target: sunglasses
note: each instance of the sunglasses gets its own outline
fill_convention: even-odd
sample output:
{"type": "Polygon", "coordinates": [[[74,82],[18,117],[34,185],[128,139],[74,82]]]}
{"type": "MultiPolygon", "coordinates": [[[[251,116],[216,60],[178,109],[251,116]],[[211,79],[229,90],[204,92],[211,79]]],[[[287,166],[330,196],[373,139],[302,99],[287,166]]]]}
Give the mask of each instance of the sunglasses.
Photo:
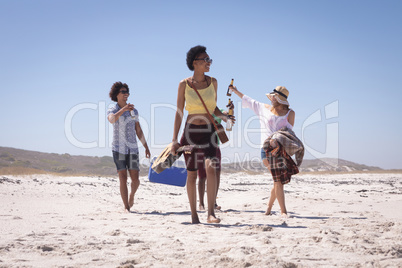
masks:
{"type": "Polygon", "coordinates": [[[120,93],[124,94],[128,94],[129,95],[130,94],[129,91],[125,90],[121,90],[120,93]]]}
{"type": "Polygon", "coordinates": [[[193,59],[196,60],[203,60],[207,63],[211,63],[214,61],[208,57],[201,59],[193,59]]]}

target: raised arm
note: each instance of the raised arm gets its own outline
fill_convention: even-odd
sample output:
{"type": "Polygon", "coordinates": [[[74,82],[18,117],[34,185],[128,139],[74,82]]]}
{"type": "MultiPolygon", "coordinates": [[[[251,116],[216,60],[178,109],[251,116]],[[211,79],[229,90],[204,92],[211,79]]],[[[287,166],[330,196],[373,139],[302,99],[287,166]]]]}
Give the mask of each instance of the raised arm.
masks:
{"type": "Polygon", "coordinates": [[[242,107],[251,109],[256,115],[260,115],[262,111],[262,110],[265,106],[265,104],[257,101],[242,93],[234,86],[229,88],[231,89],[231,91],[235,93],[237,95],[242,99],[242,107]]]}
{"type": "Polygon", "coordinates": [[[236,87],[237,86],[231,86],[229,87],[232,92],[233,92],[242,99],[244,95],[244,94],[239,91],[236,87]]]}
{"type": "Polygon", "coordinates": [[[117,112],[114,114],[109,114],[108,117],[108,121],[113,124],[114,123],[118,120],[121,115],[126,111],[129,111],[134,109],[134,105],[132,104],[127,104],[117,112]]]}

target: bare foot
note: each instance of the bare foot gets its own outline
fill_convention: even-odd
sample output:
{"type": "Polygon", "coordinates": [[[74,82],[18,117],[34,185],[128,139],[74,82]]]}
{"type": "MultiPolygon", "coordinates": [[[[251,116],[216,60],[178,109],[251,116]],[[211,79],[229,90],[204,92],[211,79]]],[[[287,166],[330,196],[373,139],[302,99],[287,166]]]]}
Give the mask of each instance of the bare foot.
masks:
{"type": "Polygon", "coordinates": [[[287,219],[290,217],[286,214],[288,213],[281,213],[281,214],[280,218],[283,219],[287,219]]]}
{"type": "Polygon", "coordinates": [[[192,224],[200,224],[200,222],[197,214],[196,216],[192,216],[192,224]]]}
{"type": "Polygon", "coordinates": [[[221,206],[220,206],[216,204],[215,205],[215,210],[221,210],[221,206]]]}
{"type": "Polygon", "coordinates": [[[220,223],[221,221],[220,219],[215,217],[215,216],[210,215],[209,217],[208,215],[207,222],[210,223],[220,223]]]}
{"type": "Polygon", "coordinates": [[[132,196],[130,196],[129,201],[129,206],[130,208],[133,207],[134,203],[134,195],[132,196]]]}
{"type": "Polygon", "coordinates": [[[125,208],[124,211],[124,213],[131,213],[130,209],[125,208]]]}
{"type": "Polygon", "coordinates": [[[271,210],[272,209],[268,207],[265,213],[265,215],[272,215],[271,210]]]}
{"type": "Polygon", "coordinates": [[[200,212],[201,211],[205,211],[205,206],[200,204],[199,207],[200,212]]]}

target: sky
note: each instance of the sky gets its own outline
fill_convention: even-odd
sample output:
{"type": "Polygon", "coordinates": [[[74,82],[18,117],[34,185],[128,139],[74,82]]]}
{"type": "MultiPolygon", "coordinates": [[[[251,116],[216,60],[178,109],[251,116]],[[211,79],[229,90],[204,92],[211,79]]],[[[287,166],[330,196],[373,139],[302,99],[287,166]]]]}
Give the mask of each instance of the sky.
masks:
{"type": "MultiPolygon", "coordinates": [[[[270,103],[265,95],[278,85],[286,86],[290,93],[288,101],[296,114],[294,130],[305,146],[305,159],[324,158],[337,158],[386,169],[402,169],[400,156],[402,127],[398,122],[401,115],[402,87],[402,0],[372,0],[238,1],[144,1],[60,0],[14,1],[0,0],[0,89],[1,95],[0,116],[2,124],[0,135],[0,146],[60,154],[99,156],[111,156],[111,125],[106,118],[106,110],[113,104],[108,95],[112,84],[117,81],[128,83],[131,93],[129,100],[139,112],[141,125],[153,156],[157,156],[172,139],[178,85],[181,80],[192,75],[185,63],[187,51],[193,46],[204,45],[213,61],[209,75],[218,79],[218,107],[224,108],[228,101],[226,91],[231,79],[241,92],[261,102],[270,103]]],[[[232,131],[227,133],[231,141],[221,146],[223,162],[259,159],[259,122],[250,110],[241,108],[240,99],[233,94],[237,122],[232,131]]],[[[139,156],[145,162],[143,146],[139,156]]]]}

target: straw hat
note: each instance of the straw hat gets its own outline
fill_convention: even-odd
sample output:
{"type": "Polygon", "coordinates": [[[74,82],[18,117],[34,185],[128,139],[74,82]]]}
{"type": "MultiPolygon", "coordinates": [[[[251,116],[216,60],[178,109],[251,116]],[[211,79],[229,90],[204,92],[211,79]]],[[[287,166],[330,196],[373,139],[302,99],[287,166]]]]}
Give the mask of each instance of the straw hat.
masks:
{"type": "Polygon", "coordinates": [[[272,101],[273,97],[274,98],[281,104],[285,105],[289,105],[289,102],[287,101],[288,95],[289,97],[289,92],[286,88],[286,87],[281,86],[277,86],[271,93],[267,93],[266,96],[272,101]]]}

